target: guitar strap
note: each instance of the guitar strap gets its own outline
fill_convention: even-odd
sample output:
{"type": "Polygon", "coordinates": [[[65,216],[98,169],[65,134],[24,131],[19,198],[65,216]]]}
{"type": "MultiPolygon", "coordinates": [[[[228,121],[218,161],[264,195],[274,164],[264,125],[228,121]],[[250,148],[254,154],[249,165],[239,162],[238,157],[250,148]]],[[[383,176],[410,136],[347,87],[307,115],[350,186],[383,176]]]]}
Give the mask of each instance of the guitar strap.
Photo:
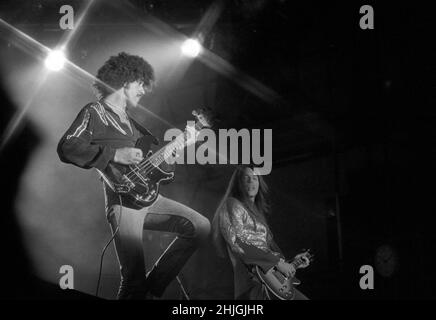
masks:
{"type": "Polygon", "coordinates": [[[141,132],[144,136],[150,136],[152,139],[153,144],[158,145],[159,143],[159,141],[150,131],[140,124],[134,119],[129,115],[130,118],[137,130],[141,132]]]}
{"type": "Polygon", "coordinates": [[[268,289],[265,284],[262,283],[262,290],[263,290],[265,295],[267,298],[267,300],[272,300],[268,289]]]}

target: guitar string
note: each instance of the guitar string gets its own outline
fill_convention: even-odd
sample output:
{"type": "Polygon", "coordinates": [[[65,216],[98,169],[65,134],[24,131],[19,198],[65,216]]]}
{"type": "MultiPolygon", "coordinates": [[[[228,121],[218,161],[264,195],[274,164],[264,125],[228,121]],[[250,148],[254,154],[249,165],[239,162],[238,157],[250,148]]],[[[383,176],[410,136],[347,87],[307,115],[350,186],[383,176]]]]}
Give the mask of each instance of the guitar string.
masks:
{"type": "Polygon", "coordinates": [[[131,180],[134,180],[135,178],[139,178],[137,175],[141,173],[140,171],[144,169],[145,169],[146,173],[147,174],[150,170],[156,166],[152,163],[160,162],[161,160],[162,151],[160,149],[158,152],[149,158],[146,159],[138,165],[131,165],[129,166],[131,170],[131,171],[126,174],[126,177],[131,180]]]}
{"type": "MultiPolygon", "coordinates": [[[[148,174],[161,163],[165,160],[165,155],[166,151],[161,151],[165,148],[163,148],[159,150],[159,151],[148,158],[142,163],[139,164],[141,165],[132,165],[129,167],[133,167],[130,172],[126,174],[126,177],[131,180],[134,180],[135,178],[139,178],[138,175],[142,175],[140,171],[145,169],[144,175],[148,174]]],[[[174,149],[178,147],[176,145],[174,149]]],[[[165,147],[166,148],[169,146],[165,147]]]]}
{"type": "Polygon", "coordinates": [[[148,159],[145,162],[145,163],[140,166],[134,165],[136,166],[130,166],[131,170],[127,175],[129,180],[133,182],[143,182],[144,175],[145,176],[146,176],[156,168],[165,160],[164,154],[160,154],[158,158],[153,158],[152,160],[148,159]],[[156,162],[157,159],[157,164],[156,162]],[[140,172],[143,171],[145,172],[140,172]]]}
{"type": "MultiPolygon", "coordinates": [[[[128,174],[127,172],[126,177],[131,180],[135,179],[139,175],[141,170],[145,169],[145,175],[149,174],[153,169],[160,165],[165,159],[165,154],[166,150],[163,150],[168,148],[168,145],[159,150],[159,151],[148,158],[142,163],[138,165],[133,165],[137,168],[132,169],[128,174]],[[153,164],[154,160],[158,160],[157,164],[153,164]]],[[[181,147],[185,147],[186,140],[183,132],[182,134],[177,137],[169,144],[173,143],[174,145],[173,151],[168,154],[171,154],[176,149],[180,146],[181,147]]],[[[195,127],[195,131],[201,130],[196,126],[198,125],[196,122],[195,127]]]]}
{"type": "MultiPolygon", "coordinates": [[[[304,257],[300,257],[296,259],[292,262],[292,263],[297,269],[299,265],[305,262],[303,258],[304,257]]],[[[262,285],[263,286],[264,286],[266,294],[269,300],[271,300],[271,298],[269,294],[269,290],[267,290],[267,287],[264,282],[262,285]]]]}
{"type": "MultiPolygon", "coordinates": [[[[153,169],[156,165],[152,163],[157,160],[161,163],[164,159],[156,159],[159,157],[162,158],[162,156],[164,156],[165,151],[162,150],[169,148],[168,147],[168,145],[159,150],[154,154],[145,160],[144,163],[140,163],[140,165],[135,165],[136,169],[132,170],[134,172],[128,172],[130,173],[126,174],[127,178],[131,178],[137,174],[136,170],[149,169],[153,169]]],[[[184,134],[181,134],[174,140],[171,143],[175,145],[175,148],[177,148],[179,143],[184,144],[184,141],[179,141],[183,139],[184,139],[184,134]]]]}

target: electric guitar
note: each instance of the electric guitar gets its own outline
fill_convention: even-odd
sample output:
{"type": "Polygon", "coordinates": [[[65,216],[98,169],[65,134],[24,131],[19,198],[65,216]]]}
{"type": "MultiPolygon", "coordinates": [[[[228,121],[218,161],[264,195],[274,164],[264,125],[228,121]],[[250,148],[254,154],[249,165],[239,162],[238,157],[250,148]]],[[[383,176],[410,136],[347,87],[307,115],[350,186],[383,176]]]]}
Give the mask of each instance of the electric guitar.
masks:
{"type": "MultiPolygon", "coordinates": [[[[275,267],[272,268],[265,273],[262,270],[259,266],[255,266],[255,273],[268,290],[275,297],[281,300],[293,300],[295,296],[295,291],[294,286],[301,284],[300,280],[295,277],[287,277],[275,267]]],[[[294,266],[295,270],[308,266],[313,259],[313,255],[309,253],[309,249],[301,255],[289,263],[294,266]]]]}
{"type": "Polygon", "coordinates": [[[131,165],[126,165],[110,162],[104,172],[98,171],[105,183],[116,193],[121,196],[124,206],[136,209],[140,209],[152,205],[158,196],[161,183],[170,183],[174,178],[174,172],[163,168],[162,164],[171,158],[174,160],[177,151],[184,149],[186,146],[194,143],[201,129],[212,126],[211,116],[211,111],[207,109],[197,109],[192,112],[196,120],[194,127],[187,127],[183,133],[178,136],[172,141],[154,153],[146,146],[140,145],[138,140],[136,147],[141,149],[146,156],[139,164],[131,165]]]}

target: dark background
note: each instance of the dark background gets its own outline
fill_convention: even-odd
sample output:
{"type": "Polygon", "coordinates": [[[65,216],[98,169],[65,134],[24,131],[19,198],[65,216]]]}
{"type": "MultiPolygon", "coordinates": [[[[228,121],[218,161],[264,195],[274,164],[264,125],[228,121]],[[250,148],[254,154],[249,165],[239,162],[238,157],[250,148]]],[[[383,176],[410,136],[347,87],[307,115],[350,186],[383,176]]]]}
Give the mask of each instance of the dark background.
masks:
{"type": "MultiPolygon", "coordinates": [[[[431,9],[414,2],[408,5],[386,1],[350,1],[321,3],[310,1],[224,1],[224,10],[207,37],[206,43],[211,51],[224,58],[240,70],[266,85],[277,93],[277,98],[265,101],[237,85],[230,78],[219,75],[213,76],[213,83],[203,83],[200,93],[213,89],[212,108],[222,116],[221,128],[273,128],[273,173],[266,178],[271,190],[272,215],[269,220],[277,242],[287,255],[291,256],[310,246],[317,257],[312,267],[301,272],[303,283],[301,290],[313,299],[412,299],[431,298],[435,297],[434,246],[433,217],[436,211],[434,198],[435,164],[435,112],[436,66],[433,42],[435,28],[431,9]],[[359,289],[359,267],[366,264],[374,266],[376,249],[386,243],[397,251],[398,263],[393,276],[383,277],[375,269],[375,290],[359,289]],[[359,29],[359,7],[368,4],[372,5],[375,12],[375,30],[359,29]],[[339,259],[337,240],[338,208],[342,232],[343,260],[339,259]]],[[[2,180],[2,238],[8,263],[1,263],[1,274],[7,275],[6,290],[2,290],[2,298],[24,298],[62,297],[65,293],[36,278],[21,245],[21,231],[14,218],[14,196],[17,192],[20,173],[26,165],[28,156],[39,140],[30,123],[23,123],[18,133],[1,153],[1,163],[5,176],[2,180]]],[[[211,247],[207,244],[187,267],[185,277],[193,299],[228,299],[232,295],[230,263],[211,256],[211,247]],[[215,267],[207,268],[202,261],[206,259],[215,267]]],[[[212,166],[208,168],[182,168],[175,186],[167,192],[177,198],[178,187],[191,176],[193,201],[210,220],[231,173],[232,167],[212,166]],[[214,187],[212,201],[201,203],[201,194],[194,191],[204,185],[214,187]]],[[[133,1],[129,4],[145,15],[151,14],[188,35],[212,2],[208,1],[133,1]]],[[[25,24],[34,21],[51,21],[50,9],[57,6],[49,1],[14,1],[13,5],[2,2],[0,10],[11,24],[25,24]]],[[[3,90],[1,128],[5,128],[12,116],[14,107],[7,98],[8,92],[3,90]]],[[[187,71],[186,79],[207,67],[197,62],[187,71]]],[[[168,293],[169,298],[177,297],[177,285],[173,284],[168,293]]]]}

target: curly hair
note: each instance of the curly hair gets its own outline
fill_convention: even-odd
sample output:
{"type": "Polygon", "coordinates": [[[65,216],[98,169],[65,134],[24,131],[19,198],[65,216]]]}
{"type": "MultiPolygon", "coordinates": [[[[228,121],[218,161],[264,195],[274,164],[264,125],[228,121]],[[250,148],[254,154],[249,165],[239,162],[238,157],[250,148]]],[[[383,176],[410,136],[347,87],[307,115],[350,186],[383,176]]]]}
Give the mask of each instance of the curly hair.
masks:
{"type": "Polygon", "coordinates": [[[98,71],[96,78],[101,81],[96,81],[93,85],[95,89],[97,89],[99,95],[105,97],[110,94],[112,90],[110,88],[117,90],[121,88],[124,84],[136,81],[143,81],[145,85],[150,85],[153,80],[154,82],[154,71],[151,65],[141,57],[122,52],[115,56],[111,56],[98,71]]]}

